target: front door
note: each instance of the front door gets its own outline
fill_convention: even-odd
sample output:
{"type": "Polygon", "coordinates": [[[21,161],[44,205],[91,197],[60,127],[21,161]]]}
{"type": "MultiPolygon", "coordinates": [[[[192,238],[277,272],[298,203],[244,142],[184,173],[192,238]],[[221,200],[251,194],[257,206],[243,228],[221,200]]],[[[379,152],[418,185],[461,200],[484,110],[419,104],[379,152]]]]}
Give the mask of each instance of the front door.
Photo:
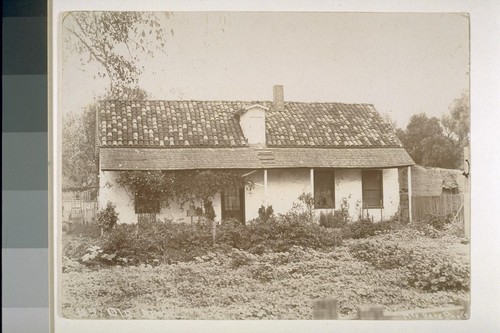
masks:
{"type": "Polygon", "coordinates": [[[233,189],[228,189],[222,192],[221,197],[222,219],[234,218],[244,224],[245,223],[244,208],[244,188],[239,189],[235,188],[233,189]]]}

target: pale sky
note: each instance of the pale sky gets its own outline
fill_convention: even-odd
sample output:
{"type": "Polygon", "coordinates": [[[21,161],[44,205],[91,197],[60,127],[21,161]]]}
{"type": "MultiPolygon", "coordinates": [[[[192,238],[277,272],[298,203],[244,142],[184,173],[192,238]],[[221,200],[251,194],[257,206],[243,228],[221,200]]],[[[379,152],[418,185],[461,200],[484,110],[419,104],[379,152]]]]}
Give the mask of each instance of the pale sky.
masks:
{"type": "MultiPolygon", "coordinates": [[[[422,112],[439,117],[448,111],[448,106],[469,87],[469,37],[468,18],[460,14],[422,14],[322,13],[242,12],[176,12],[168,19],[162,20],[168,33],[165,54],[158,52],[155,57],[144,59],[145,70],[139,83],[154,99],[177,100],[272,100],[272,87],[276,84],[283,84],[286,101],[361,103],[373,104],[380,113],[389,113],[399,126],[405,127],[411,115],[422,112]]],[[[63,63],[63,106],[65,111],[78,111],[102,94],[108,82],[103,79],[93,79],[97,66],[87,65],[84,72],[77,55],[67,54],[63,63]]]]}

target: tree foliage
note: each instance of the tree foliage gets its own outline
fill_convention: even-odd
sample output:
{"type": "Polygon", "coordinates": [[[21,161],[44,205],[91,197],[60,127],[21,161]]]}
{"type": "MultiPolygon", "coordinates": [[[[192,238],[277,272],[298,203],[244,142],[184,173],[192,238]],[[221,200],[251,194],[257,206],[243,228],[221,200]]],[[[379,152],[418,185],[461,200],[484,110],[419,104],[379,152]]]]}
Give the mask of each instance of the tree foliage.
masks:
{"type": "MultiPolygon", "coordinates": [[[[99,68],[93,78],[108,78],[110,87],[98,98],[105,99],[126,99],[143,100],[148,97],[148,93],[139,86],[139,76],[144,71],[144,67],[140,65],[140,60],[146,56],[154,56],[154,50],[162,51],[165,44],[165,26],[161,24],[161,19],[169,19],[170,13],[120,12],[69,12],[64,19],[63,24],[65,43],[71,53],[79,55],[84,70],[89,63],[97,63],[99,68]]],[[[97,185],[98,172],[95,131],[95,115],[91,107],[78,114],[65,114],[63,118],[63,138],[62,142],[63,170],[63,176],[79,186],[97,185]]]]}
{"type": "Polygon", "coordinates": [[[470,121],[469,98],[468,93],[464,92],[461,97],[453,101],[450,107],[450,113],[442,116],[441,120],[435,117],[429,117],[424,113],[418,114],[411,117],[406,129],[397,129],[396,132],[403,145],[416,163],[425,166],[429,166],[445,168],[460,168],[462,164],[463,148],[469,144],[470,121]]]}
{"type": "Polygon", "coordinates": [[[468,92],[463,92],[460,98],[455,99],[449,108],[451,113],[443,115],[441,121],[447,136],[456,139],[461,146],[469,146],[470,124],[470,100],[468,92]]]}
{"type": "Polygon", "coordinates": [[[405,131],[400,131],[399,135],[403,145],[415,162],[420,165],[447,168],[455,168],[459,166],[460,160],[460,148],[456,141],[444,134],[443,129],[438,118],[434,117],[429,118],[427,115],[422,113],[411,117],[408,125],[405,131]]]}
{"type": "Polygon", "coordinates": [[[96,134],[95,130],[96,122],[95,114],[91,108],[87,108],[80,114],[70,113],[63,118],[62,141],[62,172],[64,177],[78,186],[97,186],[98,170],[96,148],[96,134]]]}
{"type": "Polygon", "coordinates": [[[110,85],[106,95],[116,98],[131,99],[144,99],[145,95],[143,90],[139,88],[139,75],[143,72],[144,68],[140,61],[145,55],[154,56],[154,50],[162,51],[165,45],[165,26],[160,23],[161,15],[168,19],[171,13],[135,12],[70,12],[65,16],[63,25],[65,32],[65,43],[71,51],[80,55],[80,60],[83,65],[93,62],[99,64],[99,69],[93,77],[108,78],[110,85]]]}

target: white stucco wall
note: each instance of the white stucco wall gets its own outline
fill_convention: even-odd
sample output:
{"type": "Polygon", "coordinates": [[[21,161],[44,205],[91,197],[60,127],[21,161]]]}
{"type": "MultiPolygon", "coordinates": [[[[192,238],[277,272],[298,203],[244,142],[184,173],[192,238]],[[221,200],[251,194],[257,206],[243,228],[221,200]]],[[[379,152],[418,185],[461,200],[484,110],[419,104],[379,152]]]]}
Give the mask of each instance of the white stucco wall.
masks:
{"type": "MultiPolygon", "coordinates": [[[[248,175],[248,179],[253,181],[255,185],[251,188],[245,188],[245,217],[247,221],[258,217],[258,210],[261,205],[272,205],[276,214],[289,212],[294,203],[300,203],[299,196],[303,193],[311,193],[312,189],[309,169],[269,169],[267,173],[267,197],[264,188],[264,170],[258,170],[248,175]]],[[[122,187],[116,184],[117,171],[102,171],[100,177],[100,184],[99,207],[104,207],[109,200],[116,205],[120,223],[135,223],[137,219],[134,209],[134,200],[122,187]]],[[[362,199],[362,170],[351,169],[337,170],[335,172],[335,209],[340,209],[342,201],[345,197],[348,204],[351,217],[356,220],[360,214],[362,199]]],[[[399,203],[398,169],[383,169],[383,209],[369,209],[368,214],[376,221],[389,219],[398,212],[399,203]]],[[[190,222],[190,218],[186,216],[187,204],[182,208],[177,204],[173,203],[168,207],[162,207],[158,218],[163,219],[167,218],[179,222],[190,222]]],[[[220,195],[216,195],[213,199],[213,204],[216,215],[216,220],[220,222],[221,212],[221,206],[220,195]]],[[[316,215],[323,211],[329,211],[329,209],[321,210],[317,209],[316,215]]]]}
{"type": "MultiPolygon", "coordinates": [[[[99,209],[105,207],[109,201],[116,205],[116,210],[118,214],[119,223],[137,223],[137,215],[135,214],[134,199],[124,188],[116,183],[118,172],[114,171],[101,171],[100,176],[99,209]]],[[[187,210],[190,204],[186,204],[182,207],[178,204],[174,202],[169,204],[169,207],[165,207],[164,203],[161,204],[161,210],[157,217],[162,220],[167,219],[173,220],[175,222],[190,222],[191,218],[187,216],[187,210]]],[[[221,206],[220,195],[218,194],[212,200],[213,207],[216,214],[216,220],[220,220],[221,214],[221,206]]],[[[196,216],[193,220],[196,221],[196,216]]]]}
{"type": "MultiPolygon", "coordinates": [[[[346,169],[342,170],[335,170],[335,208],[340,210],[343,198],[346,199],[351,217],[354,220],[358,219],[362,205],[362,171],[358,169],[346,169]]],[[[383,169],[383,208],[369,209],[363,211],[364,215],[368,214],[375,221],[387,220],[394,216],[398,212],[400,196],[399,195],[399,189],[398,168],[383,169]]]]}
{"type": "Polygon", "coordinates": [[[303,193],[310,193],[312,192],[309,169],[274,169],[272,170],[268,170],[268,199],[269,205],[272,205],[275,213],[285,213],[291,209],[294,203],[300,203],[299,196],[303,193]]]}

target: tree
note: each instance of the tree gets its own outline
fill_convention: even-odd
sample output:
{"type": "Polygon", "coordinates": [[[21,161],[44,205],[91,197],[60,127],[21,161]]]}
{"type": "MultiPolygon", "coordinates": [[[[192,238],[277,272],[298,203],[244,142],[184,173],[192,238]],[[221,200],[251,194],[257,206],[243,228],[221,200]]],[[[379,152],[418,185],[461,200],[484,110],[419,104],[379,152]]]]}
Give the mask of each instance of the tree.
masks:
{"type": "MultiPolygon", "coordinates": [[[[153,50],[161,51],[165,45],[165,36],[166,26],[161,23],[161,19],[169,19],[170,13],[118,12],[68,12],[63,21],[64,37],[65,45],[71,53],[79,54],[83,69],[89,63],[98,63],[99,70],[94,74],[94,78],[108,78],[110,87],[99,97],[103,99],[127,99],[144,100],[149,96],[139,85],[139,76],[145,69],[140,64],[142,58],[155,55],[153,50]]],[[[63,130],[62,153],[63,175],[80,186],[97,186],[98,172],[96,142],[96,115],[93,107],[89,107],[79,114],[66,114],[63,118],[63,130]]]]}
{"type": "Polygon", "coordinates": [[[450,113],[443,116],[441,120],[445,131],[448,137],[456,139],[458,143],[461,147],[469,146],[470,126],[470,100],[469,93],[466,91],[462,93],[460,98],[455,99],[449,107],[450,113]]]}
{"type": "Polygon", "coordinates": [[[90,107],[81,114],[72,113],[65,116],[63,120],[62,139],[62,172],[64,177],[72,181],[79,186],[96,186],[98,183],[98,170],[96,148],[95,144],[96,136],[95,130],[96,122],[95,114],[90,107]]]}
{"type": "Polygon", "coordinates": [[[139,88],[139,77],[145,68],[139,63],[145,55],[154,56],[153,50],[162,51],[165,45],[166,26],[160,22],[162,17],[167,19],[173,14],[167,13],[137,12],[89,12],[70,12],[64,17],[63,24],[65,43],[69,50],[79,54],[82,65],[94,62],[99,64],[100,69],[93,77],[109,78],[109,85],[106,95],[111,98],[130,99],[145,99],[145,91],[139,88]]]}
{"type": "Polygon", "coordinates": [[[456,141],[444,134],[443,129],[438,118],[434,117],[429,118],[426,114],[422,113],[411,117],[406,129],[398,131],[398,135],[404,146],[415,162],[420,165],[447,168],[455,168],[459,166],[460,160],[460,153],[456,141]]]}

